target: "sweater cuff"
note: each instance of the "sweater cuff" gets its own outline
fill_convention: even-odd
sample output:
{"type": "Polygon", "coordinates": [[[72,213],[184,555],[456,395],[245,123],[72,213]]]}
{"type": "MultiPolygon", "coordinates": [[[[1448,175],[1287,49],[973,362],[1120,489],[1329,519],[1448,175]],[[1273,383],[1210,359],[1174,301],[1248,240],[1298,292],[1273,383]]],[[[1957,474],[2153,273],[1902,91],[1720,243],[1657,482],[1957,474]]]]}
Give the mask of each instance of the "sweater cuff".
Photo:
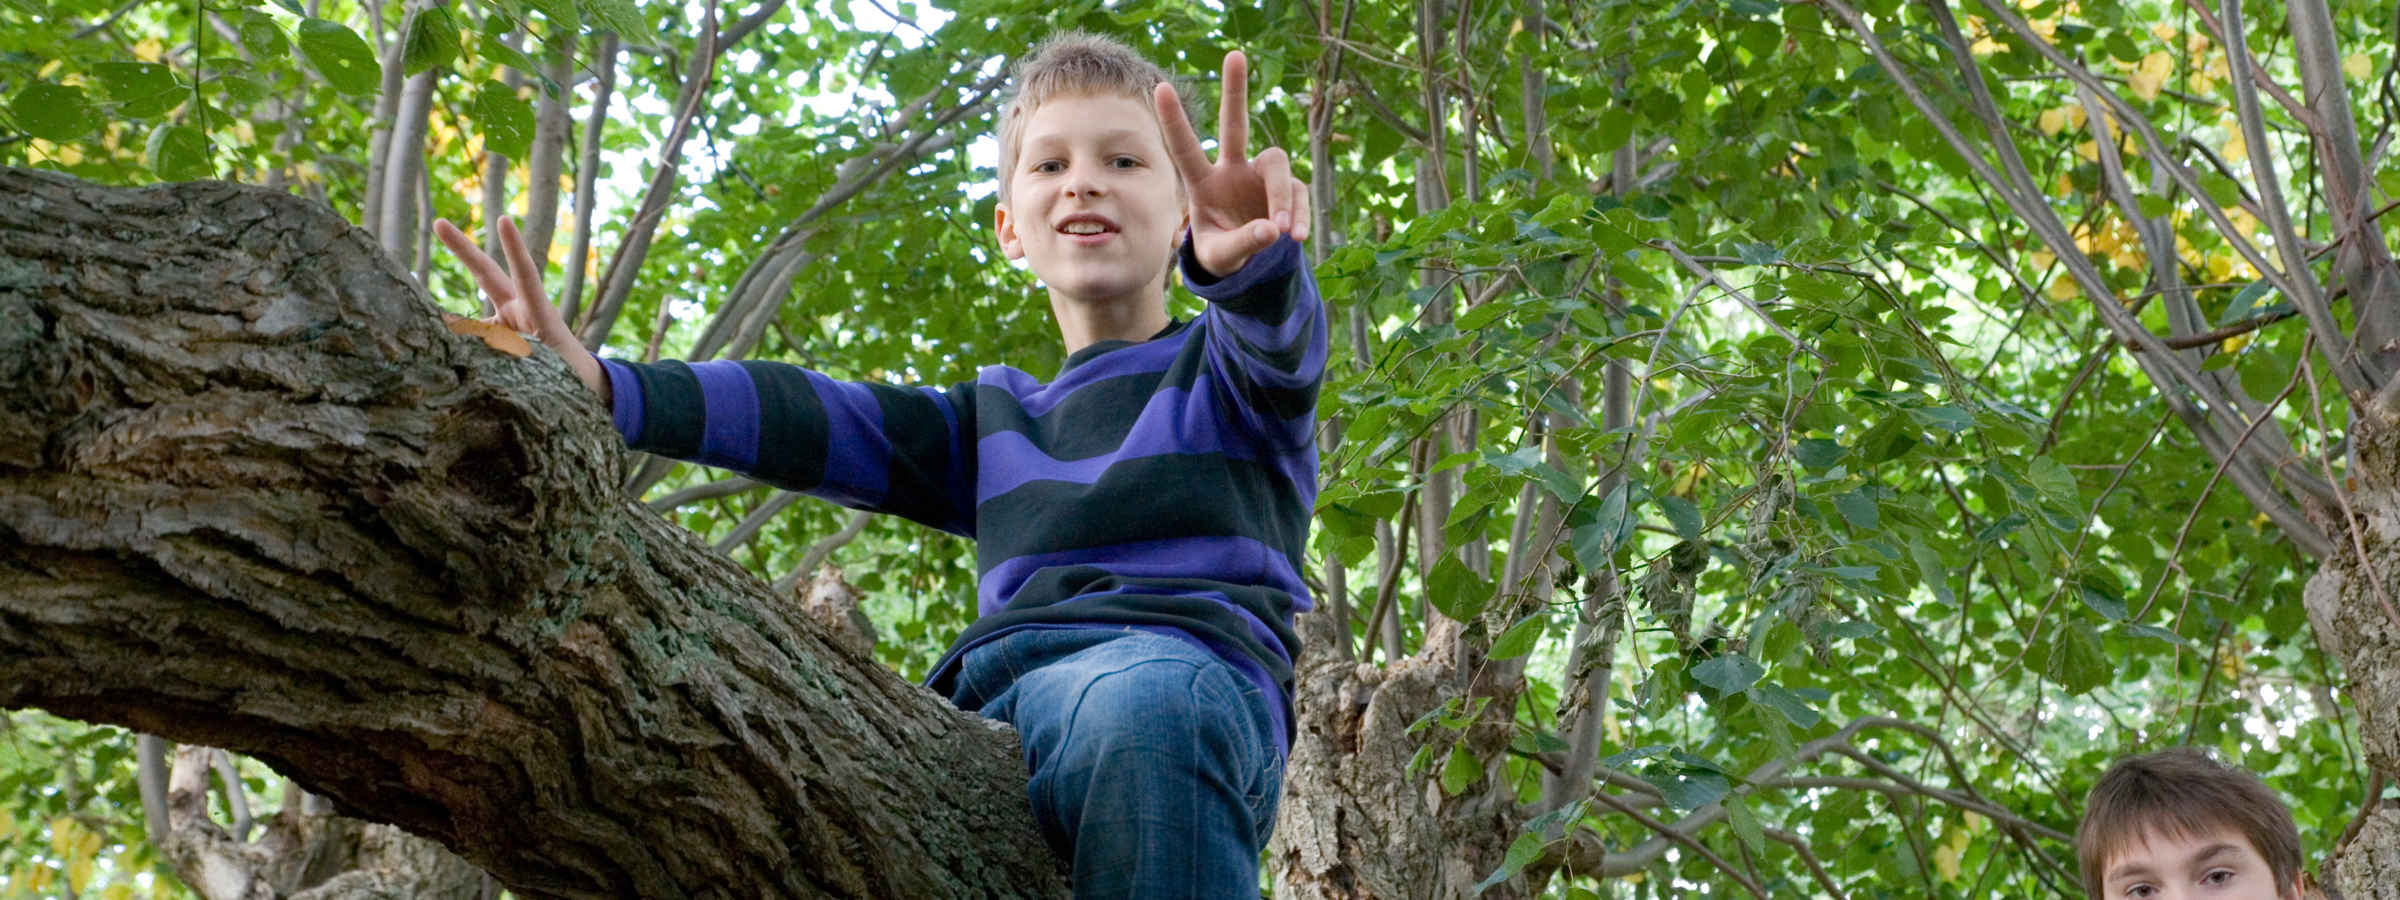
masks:
{"type": "Polygon", "coordinates": [[[611,388],[612,424],[628,446],[636,443],[642,430],[644,419],[643,392],[639,378],[628,364],[601,358],[601,363],[611,388]]]}
{"type": "Polygon", "coordinates": [[[1261,285],[1289,276],[1297,267],[1302,257],[1300,243],[1286,235],[1251,256],[1239,270],[1221,279],[1210,274],[1198,261],[1188,233],[1179,250],[1178,256],[1184,281],[1193,293],[1212,303],[1218,303],[1244,312],[1281,298],[1280,290],[1261,297],[1250,297],[1261,285]]]}

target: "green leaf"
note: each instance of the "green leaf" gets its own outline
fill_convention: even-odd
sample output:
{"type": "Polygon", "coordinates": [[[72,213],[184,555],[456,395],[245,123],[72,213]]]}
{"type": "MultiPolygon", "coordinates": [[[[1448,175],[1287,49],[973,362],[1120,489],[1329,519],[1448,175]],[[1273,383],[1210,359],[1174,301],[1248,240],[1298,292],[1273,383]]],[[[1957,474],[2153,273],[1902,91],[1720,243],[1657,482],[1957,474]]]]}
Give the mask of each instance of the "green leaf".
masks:
{"type": "Polygon", "coordinates": [[[1844,520],[1854,528],[1864,532],[1875,532],[1879,527],[1879,517],[1876,501],[1868,495],[1865,487],[1838,495],[1834,499],[1834,505],[1844,520]]]}
{"type": "Polygon", "coordinates": [[[499,36],[487,34],[481,37],[478,43],[477,52],[483,59],[503,64],[524,73],[538,74],[539,69],[527,55],[518,49],[508,46],[499,36]]]}
{"type": "Polygon", "coordinates": [[[244,10],[236,32],[242,45],[260,63],[282,59],[289,54],[289,43],[281,27],[274,18],[255,10],[244,10]]]}
{"type": "Polygon", "coordinates": [[[1781,261],[1783,257],[1780,249],[1771,244],[1757,243],[1736,243],[1735,247],[1738,257],[1746,263],[1753,265],[1768,265],[1781,261]]]}
{"type": "Polygon", "coordinates": [[[10,114],[20,129],[36,138],[56,142],[72,141],[89,133],[102,123],[102,118],[93,107],[80,87],[42,82],[36,82],[27,86],[14,97],[10,105],[10,114]]]}
{"type": "Polygon", "coordinates": [[[1813,728],[1822,720],[1821,714],[1813,708],[1798,694],[1773,683],[1760,683],[1751,688],[1750,697],[1759,704],[1776,710],[1794,725],[1803,729],[1813,728]]]}
{"type": "Polygon", "coordinates": [[[1689,811],[1720,800],[1730,792],[1730,781],[1720,773],[1701,771],[1689,771],[1660,775],[1642,775],[1643,780],[1656,789],[1667,805],[1678,811],[1689,811]]]}
{"type": "Polygon", "coordinates": [[[1762,677],[1763,667],[1740,652],[1729,652],[1701,662],[1690,671],[1694,679],[1713,689],[1722,697],[1742,693],[1762,677]]]}
{"type": "Polygon", "coordinates": [[[2046,670],[2051,679],[2073,695],[2085,694],[2109,681],[2112,667],[2101,647],[2099,636],[2088,623],[2071,621],[2061,628],[2052,646],[2046,670]]]}
{"type": "Polygon", "coordinates": [[[201,132],[190,127],[176,124],[164,124],[153,131],[146,144],[146,161],[157,176],[166,181],[183,181],[210,177],[214,172],[207,140],[201,132]]]}
{"type": "Polygon", "coordinates": [[[1806,468],[1819,471],[1829,469],[1849,451],[1834,440],[1823,438],[1808,438],[1797,442],[1793,447],[1793,458],[1806,468]]]}
{"type": "Polygon", "coordinates": [[[443,6],[435,5],[426,9],[412,20],[402,51],[404,73],[412,76],[437,67],[447,67],[456,59],[461,49],[458,26],[443,6]]]}
{"type": "Polygon", "coordinates": [[[1483,775],[1483,768],[1480,762],[1461,744],[1454,744],[1440,774],[1440,784],[1445,794],[1457,796],[1479,781],[1483,775]]]}
{"type": "Polygon", "coordinates": [[[374,94],[380,89],[380,66],[368,44],[349,28],[328,20],[311,18],[303,21],[298,28],[298,43],[302,54],[313,68],[338,92],[355,95],[374,94]]]}
{"type": "Polygon", "coordinates": [[[1518,835],[1507,850],[1502,865],[1471,888],[1473,895],[1478,895],[1516,875],[1532,862],[1540,858],[1547,842],[1535,833],[1528,831],[1518,835]]]}
{"type": "Polygon", "coordinates": [[[134,62],[106,62],[94,65],[93,70],[106,96],[117,104],[116,115],[126,118],[147,118],[163,114],[180,105],[190,97],[189,89],[178,80],[170,67],[162,64],[134,62]]]}
{"type": "Polygon", "coordinates": [[[535,115],[531,103],[518,97],[516,91],[501,82],[487,80],[479,85],[470,105],[469,114],[483,137],[486,151],[515,160],[525,159],[529,151],[535,125],[535,115]]]}
{"type": "Polygon", "coordinates": [[[1536,612],[1513,624],[1494,640],[1489,653],[1489,659],[1509,659],[1523,656],[1531,652],[1545,632],[1548,616],[1541,612],[1536,612]]]}
{"type": "Polygon", "coordinates": [[[2071,470],[2050,456],[2045,455],[2034,458],[2028,465],[2027,477],[2045,501],[2069,508],[2078,508],[2080,504],[2076,478],[2071,470]]]}
{"type": "Polygon", "coordinates": [[[1492,585],[1475,574],[1454,556],[1445,555],[1427,581],[1428,598],[1442,614],[1458,621],[1466,621],[1480,613],[1492,595],[1492,585]]]}
{"type": "Polygon", "coordinates": [[[1913,419],[1922,424],[1955,433],[1960,433],[1973,428],[1973,418],[1965,411],[1951,405],[1936,405],[1932,406],[1910,408],[1906,412],[1913,419]]]}
{"type": "Polygon", "coordinates": [[[1703,536],[1704,522],[1696,506],[1684,498],[1673,496],[1662,496],[1658,500],[1661,510],[1682,540],[1697,541],[1703,536]]]}
{"type": "Polygon", "coordinates": [[[2123,599],[2106,590],[2087,584],[2082,584],[2077,587],[2078,595],[2087,607],[2111,621],[2122,622],[2130,617],[2129,607],[2123,599]]]}
{"type": "Polygon", "coordinates": [[[1722,804],[1729,827],[1752,853],[1763,853],[1766,839],[1761,825],[1753,813],[1738,795],[1724,797],[1722,804]]]}
{"type": "Polygon", "coordinates": [[[585,16],[591,19],[596,30],[614,32],[622,37],[631,38],[643,36],[649,32],[640,12],[631,0],[575,0],[575,5],[585,16]]]}

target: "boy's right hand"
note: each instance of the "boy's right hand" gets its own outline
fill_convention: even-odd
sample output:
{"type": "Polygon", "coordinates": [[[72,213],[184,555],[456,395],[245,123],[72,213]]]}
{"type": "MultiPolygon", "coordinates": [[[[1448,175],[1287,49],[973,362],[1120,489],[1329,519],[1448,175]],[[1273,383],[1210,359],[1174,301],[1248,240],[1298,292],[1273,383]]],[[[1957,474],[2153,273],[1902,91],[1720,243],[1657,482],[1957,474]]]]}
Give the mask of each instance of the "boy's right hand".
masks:
{"type": "Polygon", "coordinates": [[[438,218],[434,224],[435,234],[475,277],[497,314],[486,320],[537,338],[567,362],[584,385],[605,403],[612,399],[608,381],[597,358],[584,347],[556,306],[550,302],[540,279],[540,269],[510,218],[502,217],[494,226],[497,242],[511,263],[507,272],[452,223],[438,218]]]}

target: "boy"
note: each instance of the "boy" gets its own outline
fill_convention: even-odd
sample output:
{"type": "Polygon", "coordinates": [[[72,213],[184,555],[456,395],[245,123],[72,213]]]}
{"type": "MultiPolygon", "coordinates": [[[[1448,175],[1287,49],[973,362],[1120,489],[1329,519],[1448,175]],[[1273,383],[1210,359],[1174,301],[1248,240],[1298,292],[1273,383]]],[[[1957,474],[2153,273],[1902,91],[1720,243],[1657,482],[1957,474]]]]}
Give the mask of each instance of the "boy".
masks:
{"type": "Polygon", "coordinates": [[[2298,900],[2301,865],[2297,830],[2287,808],[2254,774],[2218,763],[2201,750],[2177,748],[2121,759],[2092,787],[2075,842],[2087,895],[2095,900],[2183,900],[2298,900]]]}
{"type": "Polygon", "coordinates": [[[1279,148],[1246,160],[1245,59],[1225,57],[1219,159],[1210,163],[1163,72],[1119,43],[1073,32],[1049,39],[1017,67],[1018,92],[1002,115],[996,238],[1010,259],[1025,259],[1046,287],[1069,357],[1051,383],[1000,365],[948,390],[842,383],[783,363],[628,364],[589,355],[543,295],[536,266],[509,222],[498,227],[514,280],[445,222],[436,231],[476,275],[508,326],[539,335],[611,406],[615,425],[634,448],[746,472],[770,483],[978,538],[979,618],[935,668],[928,684],[963,708],[1012,723],[1022,736],[1034,814],[1054,849],[1072,864],[1077,897],[1257,897],[1257,859],[1271,829],[1288,741],[1295,613],[1311,606],[1299,574],[1315,487],[1314,406],[1327,350],[1324,313],[1299,248],[1307,236],[1307,192],[1279,148]],[[1163,305],[1169,267],[1210,304],[1193,322],[1170,321],[1163,305]]]}

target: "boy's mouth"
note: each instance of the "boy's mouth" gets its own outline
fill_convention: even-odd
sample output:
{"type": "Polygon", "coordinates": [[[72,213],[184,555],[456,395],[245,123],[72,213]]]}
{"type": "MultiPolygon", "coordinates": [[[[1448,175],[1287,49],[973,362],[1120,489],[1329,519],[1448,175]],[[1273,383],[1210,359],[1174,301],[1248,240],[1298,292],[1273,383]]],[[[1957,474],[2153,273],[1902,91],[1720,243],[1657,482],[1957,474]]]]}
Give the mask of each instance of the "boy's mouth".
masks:
{"type": "Polygon", "coordinates": [[[1116,224],[1105,217],[1090,213],[1079,213],[1062,218],[1054,227],[1059,233],[1078,239],[1078,243],[1096,242],[1119,230],[1116,224]]]}

